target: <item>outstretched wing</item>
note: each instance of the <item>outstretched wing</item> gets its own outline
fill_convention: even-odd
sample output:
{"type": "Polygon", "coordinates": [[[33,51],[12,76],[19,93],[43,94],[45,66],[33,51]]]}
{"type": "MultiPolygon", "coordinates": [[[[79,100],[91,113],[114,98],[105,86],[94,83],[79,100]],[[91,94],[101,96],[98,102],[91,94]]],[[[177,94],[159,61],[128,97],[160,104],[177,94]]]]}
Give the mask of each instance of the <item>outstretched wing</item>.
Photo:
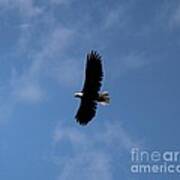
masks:
{"type": "Polygon", "coordinates": [[[81,103],[77,113],[75,117],[77,119],[77,123],[78,122],[82,125],[86,125],[90,120],[91,122],[91,119],[95,116],[96,112],[96,108],[97,104],[96,102],[89,99],[89,100],[86,98],[82,98],[81,101],[81,103]]]}
{"type": "Polygon", "coordinates": [[[101,83],[103,75],[101,59],[101,56],[94,51],[91,51],[91,53],[87,55],[86,69],[85,74],[85,80],[82,92],[83,92],[83,96],[81,99],[81,103],[78,111],[75,117],[80,124],[85,125],[95,116],[96,112],[96,108],[97,104],[96,102],[98,95],[98,91],[99,91],[101,87],[101,83]]]}
{"type": "Polygon", "coordinates": [[[103,73],[101,60],[101,56],[95,51],[91,51],[91,53],[87,55],[86,69],[85,74],[85,80],[83,88],[83,90],[82,90],[85,96],[87,94],[91,96],[96,96],[101,87],[101,82],[103,77],[103,73]]]}

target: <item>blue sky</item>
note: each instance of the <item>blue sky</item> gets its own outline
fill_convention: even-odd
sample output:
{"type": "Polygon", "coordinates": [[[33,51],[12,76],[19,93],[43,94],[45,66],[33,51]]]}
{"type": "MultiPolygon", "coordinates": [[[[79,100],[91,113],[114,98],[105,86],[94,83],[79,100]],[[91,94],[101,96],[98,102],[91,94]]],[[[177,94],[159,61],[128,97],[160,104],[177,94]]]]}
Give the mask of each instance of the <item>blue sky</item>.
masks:
{"type": "Polygon", "coordinates": [[[93,1],[67,0],[14,0],[0,0],[0,129],[0,177],[4,180],[30,180],[34,179],[53,180],[79,180],[83,179],[90,180],[117,180],[121,179],[128,180],[170,180],[179,180],[179,174],[134,174],[130,172],[131,160],[130,156],[131,148],[136,147],[150,151],[178,151],[180,146],[179,137],[180,101],[179,69],[180,63],[180,4],[178,0],[171,1],[165,0],[150,1],[138,0],[118,0],[114,1],[106,0],[93,1]],[[93,49],[97,50],[103,57],[103,63],[105,70],[104,89],[109,91],[112,99],[110,106],[98,108],[97,117],[86,127],[81,127],[75,121],[74,116],[78,107],[79,101],[72,96],[74,92],[81,89],[84,73],[85,54],[93,49]]]}

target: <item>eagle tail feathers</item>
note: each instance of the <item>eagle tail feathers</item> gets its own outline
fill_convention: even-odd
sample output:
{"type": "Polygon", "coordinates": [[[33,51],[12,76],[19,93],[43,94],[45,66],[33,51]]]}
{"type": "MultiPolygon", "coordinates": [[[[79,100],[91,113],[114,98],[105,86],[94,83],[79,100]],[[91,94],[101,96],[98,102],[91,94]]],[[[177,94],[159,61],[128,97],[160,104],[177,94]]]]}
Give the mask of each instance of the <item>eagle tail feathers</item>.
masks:
{"type": "Polygon", "coordinates": [[[104,105],[109,105],[110,104],[110,100],[109,93],[106,91],[103,92],[99,94],[99,99],[98,100],[99,104],[104,105]]]}

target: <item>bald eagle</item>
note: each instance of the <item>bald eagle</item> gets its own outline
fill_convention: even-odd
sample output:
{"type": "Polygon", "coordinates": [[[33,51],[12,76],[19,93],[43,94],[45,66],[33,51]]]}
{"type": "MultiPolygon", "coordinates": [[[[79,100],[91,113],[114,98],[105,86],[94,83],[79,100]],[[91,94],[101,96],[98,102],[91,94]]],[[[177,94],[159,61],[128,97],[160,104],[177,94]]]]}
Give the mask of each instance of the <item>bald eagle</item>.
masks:
{"type": "Polygon", "coordinates": [[[102,59],[100,55],[95,51],[91,51],[87,56],[85,74],[85,80],[84,85],[82,91],[74,93],[75,97],[80,98],[81,101],[80,106],[75,117],[78,123],[82,124],[80,125],[85,125],[90,121],[92,120],[96,113],[97,103],[99,103],[103,105],[109,104],[110,99],[107,91],[103,92],[99,92],[101,87],[103,75],[102,63],[102,59]]]}

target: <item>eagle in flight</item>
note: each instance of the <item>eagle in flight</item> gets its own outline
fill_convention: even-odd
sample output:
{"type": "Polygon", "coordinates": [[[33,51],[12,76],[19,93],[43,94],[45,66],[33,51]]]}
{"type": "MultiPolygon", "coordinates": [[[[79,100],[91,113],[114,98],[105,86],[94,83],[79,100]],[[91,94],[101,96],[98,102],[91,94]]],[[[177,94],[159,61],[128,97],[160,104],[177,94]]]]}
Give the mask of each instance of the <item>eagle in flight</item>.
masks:
{"type": "Polygon", "coordinates": [[[87,56],[85,74],[85,80],[84,85],[82,91],[78,92],[77,91],[74,95],[75,97],[80,98],[81,101],[80,106],[75,117],[78,123],[82,125],[87,125],[88,122],[92,120],[96,113],[97,104],[107,105],[110,101],[109,95],[107,91],[101,92],[100,91],[101,86],[103,77],[102,58],[101,57],[96,51],[91,51],[87,56]]]}

